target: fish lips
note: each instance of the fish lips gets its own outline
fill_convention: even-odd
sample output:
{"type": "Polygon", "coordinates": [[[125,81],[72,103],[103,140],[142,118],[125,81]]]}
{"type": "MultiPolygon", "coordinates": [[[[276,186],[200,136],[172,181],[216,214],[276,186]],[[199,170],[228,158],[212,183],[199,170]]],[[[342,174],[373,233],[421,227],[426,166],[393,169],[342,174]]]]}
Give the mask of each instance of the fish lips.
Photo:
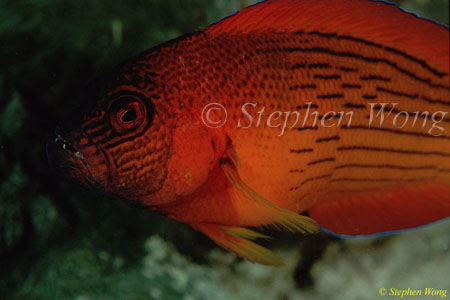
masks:
{"type": "Polygon", "coordinates": [[[55,138],[49,141],[46,146],[46,150],[49,164],[51,168],[58,174],[62,176],[70,179],[84,186],[92,188],[99,188],[104,186],[109,177],[109,170],[107,161],[100,154],[101,152],[97,149],[95,145],[84,146],[83,151],[79,151],[79,147],[76,142],[72,142],[76,138],[68,138],[67,135],[60,134],[57,128],[55,134],[55,138]],[[89,157],[91,153],[96,153],[95,157],[96,159],[89,157]],[[93,163],[89,161],[93,159],[93,163]]]}

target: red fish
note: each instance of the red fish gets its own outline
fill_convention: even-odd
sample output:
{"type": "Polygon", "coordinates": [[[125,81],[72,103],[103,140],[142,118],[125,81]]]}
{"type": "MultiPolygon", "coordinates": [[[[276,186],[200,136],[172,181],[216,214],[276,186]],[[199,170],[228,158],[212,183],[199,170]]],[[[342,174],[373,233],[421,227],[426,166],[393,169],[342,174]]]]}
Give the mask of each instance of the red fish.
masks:
{"type": "Polygon", "coordinates": [[[69,126],[58,129],[56,139],[48,144],[50,163],[62,174],[110,195],[139,202],[176,220],[187,223],[204,233],[220,245],[254,262],[277,265],[282,263],[272,252],[251,241],[264,235],[248,228],[270,225],[283,229],[308,233],[323,228],[339,235],[367,235],[411,228],[450,217],[450,141],[449,28],[403,11],[386,2],[357,0],[268,0],[249,7],[202,30],[165,43],[130,59],[96,85],[96,93],[85,100],[86,105],[81,115],[75,115],[69,126]]]}

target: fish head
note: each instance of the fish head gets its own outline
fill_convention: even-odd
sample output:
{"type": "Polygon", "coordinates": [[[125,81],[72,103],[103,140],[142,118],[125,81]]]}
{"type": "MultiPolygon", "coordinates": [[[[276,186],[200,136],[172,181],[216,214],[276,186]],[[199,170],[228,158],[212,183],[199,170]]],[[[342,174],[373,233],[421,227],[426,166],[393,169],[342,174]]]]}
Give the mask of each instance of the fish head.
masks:
{"type": "Polygon", "coordinates": [[[206,180],[213,161],[216,157],[217,148],[206,129],[190,115],[189,108],[179,105],[179,100],[172,90],[167,89],[168,83],[160,69],[153,67],[160,61],[150,54],[120,65],[107,76],[90,84],[80,108],[75,111],[67,121],[56,129],[55,136],[47,145],[47,151],[50,164],[56,172],[83,185],[114,197],[135,200],[146,205],[156,205],[175,201],[177,196],[191,193],[206,180]]]}
{"type": "Polygon", "coordinates": [[[85,186],[116,197],[134,199],[139,199],[144,195],[149,195],[161,189],[167,173],[167,161],[170,154],[170,147],[173,116],[167,103],[165,103],[157,76],[149,68],[149,64],[142,59],[136,59],[118,66],[108,75],[93,81],[87,87],[80,105],[63,124],[57,127],[54,138],[47,145],[47,152],[50,165],[59,174],[85,186]]]}

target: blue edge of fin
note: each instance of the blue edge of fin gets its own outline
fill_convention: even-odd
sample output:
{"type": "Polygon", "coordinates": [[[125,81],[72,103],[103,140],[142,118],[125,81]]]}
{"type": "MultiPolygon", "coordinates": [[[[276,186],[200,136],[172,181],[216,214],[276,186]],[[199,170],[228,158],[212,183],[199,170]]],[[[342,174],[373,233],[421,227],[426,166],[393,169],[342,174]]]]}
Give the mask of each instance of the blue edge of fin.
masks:
{"type": "Polygon", "coordinates": [[[426,224],[411,228],[391,231],[382,232],[373,234],[363,235],[354,235],[338,234],[331,231],[323,227],[320,227],[321,231],[322,231],[333,236],[340,238],[352,239],[371,238],[381,237],[386,236],[403,233],[413,231],[417,229],[427,228],[447,221],[450,221],[450,217],[449,217],[439,220],[426,224]]]}
{"type": "MultiPolygon", "coordinates": [[[[413,12],[401,7],[397,6],[395,2],[393,2],[385,0],[369,0],[367,1],[382,2],[391,5],[395,6],[402,11],[406,13],[408,13],[420,19],[423,19],[434,23],[438,25],[440,25],[448,29],[450,29],[448,25],[432,19],[430,18],[420,16],[418,13],[413,12]]],[[[237,11],[213,23],[214,24],[216,24],[220,22],[225,19],[232,17],[238,13],[240,11],[237,11]]],[[[266,1],[267,0],[261,0],[248,6],[249,7],[254,6],[266,1]]]]}

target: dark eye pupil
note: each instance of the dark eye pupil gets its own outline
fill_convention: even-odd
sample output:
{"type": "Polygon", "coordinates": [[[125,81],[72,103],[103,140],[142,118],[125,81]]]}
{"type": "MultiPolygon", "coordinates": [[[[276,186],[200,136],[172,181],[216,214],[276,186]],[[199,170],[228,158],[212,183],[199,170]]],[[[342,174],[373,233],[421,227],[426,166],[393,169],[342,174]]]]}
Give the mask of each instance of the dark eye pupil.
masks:
{"type": "Polygon", "coordinates": [[[122,114],[121,119],[121,121],[125,123],[129,123],[135,121],[137,117],[136,111],[134,109],[130,109],[128,110],[122,114]]]}

